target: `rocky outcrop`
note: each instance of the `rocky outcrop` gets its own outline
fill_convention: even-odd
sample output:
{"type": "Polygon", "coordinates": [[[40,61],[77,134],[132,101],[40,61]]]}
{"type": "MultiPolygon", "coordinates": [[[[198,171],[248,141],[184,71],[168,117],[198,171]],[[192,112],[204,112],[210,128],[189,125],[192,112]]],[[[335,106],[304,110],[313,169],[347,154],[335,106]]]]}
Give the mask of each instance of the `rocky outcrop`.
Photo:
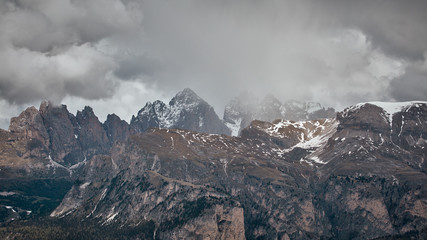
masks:
{"type": "Polygon", "coordinates": [[[56,106],[47,101],[43,101],[38,111],[35,107],[28,108],[17,117],[11,119],[9,130],[14,137],[14,142],[20,142],[28,147],[21,151],[21,156],[25,158],[36,158],[49,159],[67,168],[79,163],[96,155],[108,153],[113,143],[117,140],[125,140],[131,133],[130,126],[115,115],[109,115],[105,123],[101,124],[91,108],[87,106],[75,116],[68,111],[66,105],[56,106]]]}
{"type": "Polygon", "coordinates": [[[19,140],[23,140],[27,141],[28,151],[23,151],[23,157],[32,157],[47,158],[49,154],[50,142],[49,136],[47,131],[44,125],[43,120],[38,110],[34,107],[29,107],[24,111],[17,117],[12,118],[10,122],[9,131],[14,135],[16,135],[19,140]]]}
{"type": "MultiPolygon", "coordinates": [[[[415,104],[408,107],[403,111],[398,112],[392,116],[393,120],[392,130],[391,137],[394,143],[398,145],[408,151],[420,151],[420,154],[427,155],[427,148],[422,148],[427,141],[427,105],[423,104],[415,104]]],[[[423,170],[425,173],[427,169],[424,164],[423,170]]]]}
{"type": "Polygon", "coordinates": [[[78,140],[78,131],[77,121],[74,115],[70,114],[65,105],[55,106],[51,103],[46,101],[41,104],[39,111],[50,138],[50,156],[54,161],[66,166],[70,166],[75,164],[84,160],[84,155],[80,144],[78,140]]]}
{"type": "Polygon", "coordinates": [[[77,124],[76,134],[84,155],[86,159],[89,159],[96,155],[109,153],[108,152],[111,146],[110,141],[102,125],[99,121],[90,107],[86,106],[82,111],[78,111],[76,116],[77,124]]]}
{"type": "Polygon", "coordinates": [[[117,115],[113,114],[108,114],[106,120],[103,124],[103,128],[104,128],[111,145],[113,145],[116,140],[123,141],[133,133],[129,125],[126,121],[120,119],[117,115]]]}
{"type": "Polygon", "coordinates": [[[212,106],[198,96],[192,90],[187,88],[177,94],[167,105],[161,101],[149,102],[138,112],[137,116],[133,116],[130,124],[132,129],[136,132],[144,132],[151,128],[175,128],[214,134],[225,134],[230,135],[230,131],[219,118],[216,114],[212,106]]]}

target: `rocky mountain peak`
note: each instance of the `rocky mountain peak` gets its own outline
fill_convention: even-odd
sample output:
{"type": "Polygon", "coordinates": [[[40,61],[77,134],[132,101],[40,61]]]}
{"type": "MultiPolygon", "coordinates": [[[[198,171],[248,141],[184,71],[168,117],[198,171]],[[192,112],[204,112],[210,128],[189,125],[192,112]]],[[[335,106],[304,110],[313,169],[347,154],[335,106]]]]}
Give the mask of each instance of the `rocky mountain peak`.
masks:
{"type": "Polygon", "coordinates": [[[29,107],[25,110],[17,117],[13,117],[10,122],[9,131],[14,132],[19,132],[29,127],[34,125],[36,121],[38,123],[36,124],[43,123],[38,120],[42,120],[38,117],[40,117],[39,111],[33,106],[29,107]]]}
{"type": "Polygon", "coordinates": [[[389,120],[386,112],[380,107],[373,104],[368,103],[364,104],[356,105],[346,109],[342,112],[337,114],[337,118],[340,122],[340,127],[342,128],[353,127],[364,128],[368,127],[372,130],[381,132],[386,130],[390,128],[389,120]]]}
{"type": "Polygon", "coordinates": [[[93,155],[106,153],[111,146],[110,140],[113,143],[116,139],[109,139],[101,123],[91,107],[87,106],[81,111],[77,111],[76,117],[68,111],[66,105],[55,105],[49,101],[43,101],[40,105],[40,111],[33,107],[29,107],[17,117],[11,119],[11,123],[9,128],[11,133],[17,136],[17,138],[21,143],[25,144],[27,149],[22,154],[23,157],[30,157],[37,158],[42,161],[49,160],[49,166],[59,167],[65,169],[80,163],[86,159],[90,159],[93,155]]]}
{"type": "Polygon", "coordinates": [[[40,105],[39,108],[39,112],[42,113],[49,111],[52,111],[52,109],[56,109],[53,111],[58,111],[59,109],[63,109],[60,111],[64,111],[68,112],[67,106],[63,104],[57,104],[49,100],[43,100],[40,105]]]}
{"type": "Polygon", "coordinates": [[[138,113],[136,117],[132,117],[130,125],[137,132],[144,132],[150,128],[177,128],[209,133],[216,134],[230,134],[230,131],[217,116],[212,106],[211,106],[190,89],[187,88],[180,92],[170,101],[168,105],[158,100],[152,103],[147,103],[138,113]]]}
{"type": "Polygon", "coordinates": [[[33,106],[28,108],[24,111],[17,117],[13,117],[10,122],[9,130],[12,134],[17,135],[18,139],[22,140],[27,141],[28,151],[22,155],[26,157],[30,156],[44,158],[48,157],[48,150],[50,146],[50,142],[49,135],[45,126],[42,118],[38,110],[33,106]]]}
{"type": "Polygon", "coordinates": [[[52,104],[53,103],[48,100],[43,100],[40,105],[39,110],[41,111],[45,111],[48,107],[52,105],[52,104]]]}
{"type": "Polygon", "coordinates": [[[116,140],[123,141],[129,136],[133,133],[134,133],[127,122],[121,119],[115,114],[108,114],[106,120],[103,124],[103,128],[105,129],[106,133],[111,145],[113,145],[113,144],[116,140]]]}
{"type": "Polygon", "coordinates": [[[185,88],[185,89],[177,93],[175,96],[169,103],[170,106],[179,105],[192,105],[202,103],[206,103],[203,99],[198,96],[194,91],[189,88],[185,88]]]}
{"type": "Polygon", "coordinates": [[[85,159],[87,159],[98,154],[102,154],[107,152],[111,146],[110,145],[110,141],[101,123],[98,118],[94,113],[92,107],[86,106],[82,111],[78,111],[76,117],[77,124],[75,126],[75,133],[76,133],[74,137],[78,139],[82,149],[85,159]]]}
{"type": "Polygon", "coordinates": [[[81,111],[77,111],[77,115],[75,116],[82,116],[80,117],[87,119],[85,118],[89,118],[96,117],[97,118],[94,113],[92,108],[89,106],[85,106],[83,110],[81,111]]]}

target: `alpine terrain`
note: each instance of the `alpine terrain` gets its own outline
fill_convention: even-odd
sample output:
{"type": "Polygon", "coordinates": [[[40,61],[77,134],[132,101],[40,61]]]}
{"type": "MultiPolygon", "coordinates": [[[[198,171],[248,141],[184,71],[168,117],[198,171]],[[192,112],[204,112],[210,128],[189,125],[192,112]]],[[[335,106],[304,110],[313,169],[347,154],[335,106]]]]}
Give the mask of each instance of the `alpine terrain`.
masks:
{"type": "Polygon", "coordinates": [[[12,119],[8,131],[0,129],[0,237],[10,239],[37,239],[50,238],[73,239],[338,239],[427,239],[427,103],[418,101],[393,103],[375,102],[357,104],[337,113],[332,109],[325,109],[318,104],[290,102],[281,103],[269,95],[256,109],[244,105],[244,101],[233,100],[226,108],[223,121],[216,114],[211,106],[188,88],[179,93],[167,104],[160,101],[146,104],[129,123],[112,114],[102,124],[88,106],[74,116],[65,107],[43,102],[39,109],[31,107],[12,119]]]}

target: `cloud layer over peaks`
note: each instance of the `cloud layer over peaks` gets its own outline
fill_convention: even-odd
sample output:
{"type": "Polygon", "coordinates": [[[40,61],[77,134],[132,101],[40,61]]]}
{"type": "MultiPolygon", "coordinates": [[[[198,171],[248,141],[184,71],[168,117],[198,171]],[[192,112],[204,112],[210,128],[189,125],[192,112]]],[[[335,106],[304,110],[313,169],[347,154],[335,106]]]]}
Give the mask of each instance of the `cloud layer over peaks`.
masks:
{"type": "Polygon", "coordinates": [[[341,108],[358,102],[374,100],[427,100],[426,76],[427,25],[427,2],[422,0],[359,1],[341,0],[279,0],[267,1],[245,0],[219,1],[197,0],[168,1],[164,0],[38,0],[34,1],[16,0],[0,0],[0,95],[2,118],[8,117],[17,107],[47,99],[65,103],[72,109],[79,109],[88,104],[94,104],[95,112],[102,117],[111,112],[121,112],[120,116],[128,120],[147,100],[167,99],[183,88],[190,87],[214,106],[220,116],[224,104],[245,89],[260,94],[272,93],[281,100],[292,99],[318,101],[325,105],[341,108]],[[120,108],[125,103],[133,107],[120,108]]]}

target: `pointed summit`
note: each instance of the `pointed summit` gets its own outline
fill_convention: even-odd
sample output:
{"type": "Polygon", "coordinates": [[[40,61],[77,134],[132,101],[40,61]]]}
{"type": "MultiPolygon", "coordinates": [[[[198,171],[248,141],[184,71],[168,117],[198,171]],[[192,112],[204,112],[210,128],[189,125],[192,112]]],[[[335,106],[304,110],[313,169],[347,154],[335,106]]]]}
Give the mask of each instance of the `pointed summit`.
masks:
{"type": "Polygon", "coordinates": [[[177,93],[173,99],[169,102],[169,105],[183,104],[190,105],[188,104],[193,104],[201,102],[205,102],[204,100],[197,95],[194,91],[189,88],[185,88],[185,89],[177,93]]]}
{"type": "Polygon", "coordinates": [[[92,108],[89,106],[85,106],[83,110],[81,111],[77,111],[76,117],[80,119],[85,119],[89,118],[96,117],[96,119],[98,119],[95,115],[92,108]]]}
{"type": "Polygon", "coordinates": [[[86,106],[82,111],[78,111],[76,117],[75,138],[77,138],[80,144],[85,156],[89,159],[94,155],[106,153],[110,147],[110,142],[104,129],[101,123],[98,118],[94,113],[92,107],[86,106]]]}
{"type": "Polygon", "coordinates": [[[132,134],[130,127],[130,125],[115,114],[109,114],[106,120],[103,124],[103,128],[104,128],[111,145],[117,140],[123,141],[124,140],[129,136],[132,134]]]}
{"type": "Polygon", "coordinates": [[[156,101],[151,104],[147,104],[138,112],[137,116],[132,118],[131,127],[135,132],[143,132],[150,128],[178,128],[201,132],[216,134],[230,134],[230,131],[219,118],[212,107],[204,100],[196,94],[193,90],[187,88],[176,94],[176,95],[167,105],[161,101],[156,101]]]}

